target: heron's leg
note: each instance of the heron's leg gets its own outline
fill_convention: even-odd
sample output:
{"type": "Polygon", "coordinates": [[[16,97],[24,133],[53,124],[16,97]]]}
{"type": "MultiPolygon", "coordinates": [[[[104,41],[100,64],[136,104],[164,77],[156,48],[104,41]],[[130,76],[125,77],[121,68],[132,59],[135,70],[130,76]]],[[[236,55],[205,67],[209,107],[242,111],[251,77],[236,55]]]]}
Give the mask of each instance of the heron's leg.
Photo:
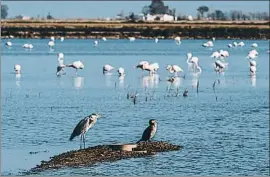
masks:
{"type": "Polygon", "coordinates": [[[84,148],[85,150],[85,135],[84,133],[83,138],[84,148]]]}
{"type": "Polygon", "coordinates": [[[82,149],[82,141],[83,135],[81,135],[80,140],[80,149],[82,149]]]}

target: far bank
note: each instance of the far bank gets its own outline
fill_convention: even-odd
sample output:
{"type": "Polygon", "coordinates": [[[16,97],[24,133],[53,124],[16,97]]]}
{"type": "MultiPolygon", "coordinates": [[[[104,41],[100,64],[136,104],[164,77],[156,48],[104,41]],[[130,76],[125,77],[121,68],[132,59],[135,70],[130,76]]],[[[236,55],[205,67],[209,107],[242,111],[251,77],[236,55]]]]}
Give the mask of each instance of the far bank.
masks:
{"type": "Polygon", "coordinates": [[[209,39],[213,37],[217,39],[269,39],[270,30],[269,25],[269,21],[242,21],[238,22],[230,21],[184,21],[167,23],[157,22],[149,22],[113,21],[82,20],[45,20],[41,21],[33,20],[1,20],[1,38],[5,38],[11,35],[17,38],[50,38],[51,36],[77,39],[96,38],[100,38],[105,37],[109,39],[124,39],[130,37],[134,37],[144,39],[151,39],[156,38],[171,39],[179,36],[183,39],[209,39]]]}

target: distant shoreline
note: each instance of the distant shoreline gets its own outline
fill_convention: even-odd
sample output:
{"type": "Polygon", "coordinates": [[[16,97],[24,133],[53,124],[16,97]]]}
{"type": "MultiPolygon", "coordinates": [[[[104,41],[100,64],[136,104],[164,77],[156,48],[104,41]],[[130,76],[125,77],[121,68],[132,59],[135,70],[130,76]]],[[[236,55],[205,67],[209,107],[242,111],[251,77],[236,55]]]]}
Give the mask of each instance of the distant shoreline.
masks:
{"type": "Polygon", "coordinates": [[[109,39],[125,39],[129,37],[133,37],[143,39],[153,39],[155,38],[172,39],[179,35],[183,39],[210,39],[214,37],[217,39],[270,39],[270,25],[269,21],[188,21],[166,22],[145,22],[139,21],[135,22],[127,21],[111,21],[89,20],[1,20],[1,38],[6,38],[11,35],[17,38],[49,38],[54,35],[56,38],[64,37],[68,39],[95,39],[105,37],[109,39]]]}

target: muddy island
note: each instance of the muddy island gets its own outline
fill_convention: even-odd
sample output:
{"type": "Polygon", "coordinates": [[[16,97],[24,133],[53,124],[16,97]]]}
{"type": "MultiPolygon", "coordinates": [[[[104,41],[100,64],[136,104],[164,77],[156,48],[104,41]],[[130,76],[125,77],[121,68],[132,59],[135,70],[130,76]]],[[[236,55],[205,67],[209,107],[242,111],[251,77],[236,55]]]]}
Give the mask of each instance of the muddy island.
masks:
{"type": "Polygon", "coordinates": [[[186,21],[164,22],[157,21],[153,22],[141,21],[111,21],[89,20],[1,20],[1,38],[5,38],[11,35],[17,38],[24,38],[43,39],[52,37],[61,38],[59,37],[78,39],[100,39],[103,37],[110,39],[126,39],[129,37],[135,37],[139,39],[153,39],[157,37],[161,39],[172,39],[179,35],[183,39],[210,39],[214,37],[217,39],[270,39],[270,34],[269,21],[186,21]]]}
{"type": "Polygon", "coordinates": [[[71,167],[75,168],[93,165],[93,164],[101,162],[110,162],[119,160],[123,159],[144,157],[154,155],[159,152],[177,151],[183,148],[182,146],[170,144],[167,142],[159,141],[154,142],[141,142],[136,145],[137,146],[130,151],[128,150],[115,149],[115,145],[100,145],[93,147],[89,147],[85,149],[74,150],[67,152],[51,157],[49,161],[41,161],[41,164],[31,169],[26,173],[31,173],[31,174],[40,172],[45,170],[56,169],[67,167],[71,167]]]}

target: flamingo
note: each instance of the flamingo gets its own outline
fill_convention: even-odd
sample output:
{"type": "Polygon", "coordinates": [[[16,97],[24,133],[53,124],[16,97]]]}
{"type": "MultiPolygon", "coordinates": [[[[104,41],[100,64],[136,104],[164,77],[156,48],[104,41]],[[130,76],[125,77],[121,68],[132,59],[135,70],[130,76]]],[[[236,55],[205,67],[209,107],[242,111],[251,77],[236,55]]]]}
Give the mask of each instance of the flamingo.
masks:
{"type": "Polygon", "coordinates": [[[57,66],[57,70],[56,74],[57,76],[60,75],[61,70],[63,72],[64,72],[64,68],[67,66],[64,64],[64,54],[62,53],[58,53],[58,64],[60,65],[57,66]]]}
{"type": "Polygon", "coordinates": [[[203,44],[201,45],[204,47],[213,47],[214,45],[212,41],[209,41],[203,44]]]}
{"type": "Polygon", "coordinates": [[[119,75],[120,76],[124,76],[125,75],[124,70],[124,68],[120,67],[117,71],[119,75]]]}
{"type": "Polygon", "coordinates": [[[129,37],[130,42],[134,42],[135,41],[135,37],[129,37]]]}
{"type": "Polygon", "coordinates": [[[254,59],[258,56],[254,53],[249,53],[247,57],[246,58],[250,59],[254,59]]]}
{"type": "Polygon", "coordinates": [[[21,66],[18,64],[17,63],[14,67],[15,73],[17,74],[21,74],[21,66]]]}
{"type": "Polygon", "coordinates": [[[84,69],[84,66],[82,62],[80,61],[75,61],[71,64],[65,66],[67,67],[71,67],[75,69],[76,69],[76,73],[77,75],[77,70],[80,69],[84,69]]]}
{"type": "Polygon", "coordinates": [[[159,39],[157,38],[155,38],[155,43],[158,43],[159,39]]]}
{"type": "Polygon", "coordinates": [[[238,43],[237,42],[233,42],[233,46],[237,47],[238,45],[238,43]]]}
{"type": "Polygon", "coordinates": [[[32,49],[33,47],[33,45],[31,44],[24,44],[22,47],[26,49],[32,49]]]}
{"type": "Polygon", "coordinates": [[[166,69],[167,70],[171,73],[175,73],[175,77],[176,75],[177,77],[179,72],[184,72],[184,70],[182,68],[177,65],[168,65],[166,69]]]}
{"type": "Polygon", "coordinates": [[[10,35],[9,38],[12,39],[15,37],[12,35],[10,35]]]}
{"type": "Polygon", "coordinates": [[[64,41],[64,37],[62,37],[60,39],[62,43],[64,41]]]}
{"type": "Polygon", "coordinates": [[[234,46],[232,44],[228,44],[228,47],[231,48],[234,46]]]}
{"type": "Polygon", "coordinates": [[[157,63],[153,63],[149,65],[150,64],[145,63],[145,65],[144,63],[142,69],[148,71],[149,71],[149,75],[151,75],[155,73],[156,73],[159,68],[159,64],[157,63]]]}
{"type": "Polygon", "coordinates": [[[212,53],[211,58],[219,58],[220,57],[220,53],[217,51],[216,51],[212,53]]]}
{"type": "Polygon", "coordinates": [[[215,71],[220,73],[223,72],[227,65],[227,64],[224,63],[219,60],[216,60],[215,63],[215,71]]]}
{"type": "Polygon", "coordinates": [[[103,66],[103,74],[107,73],[108,72],[109,72],[115,68],[110,65],[107,64],[103,66]]]}
{"type": "Polygon", "coordinates": [[[141,68],[139,69],[143,70],[143,66],[144,64],[148,64],[149,66],[149,62],[147,61],[141,61],[141,63],[140,61],[138,65],[136,65],[136,68],[141,68]]]}
{"type": "Polygon", "coordinates": [[[176,38],[175,36],[175,41],[177,45],[180,45],[181,41],[181,39],[178,35],[176,38]]]}
{"type": "Polygon", "coordinates": [[[48,46],[51,48],[49,49],[53,49],[55,45],[54,41],[52,40],[50,42],[49,40],[48,46]]]}
{"type": "Polygon", "coordinates": [[[255,48],[258,47],[258,44],[256,43],[254,43],[250,46],[255,48]]]}
{"type": "Polygon", "coordinates": [[[256,74],[256,69],[257,71],[256,66],[250,66],[250,72],[251,76],[255,76],[256,74]]]}
{"type": "Polygon", "coordinates": [[[50,39],[51,41],[55,41],[55,37],[53,35],[50,39]]]}
{"type": "Polygon", "coordinates": [[[103,42],[104,41],[107,41],[106,37],[102,37],[103,42]]]}
{"type": "Polygon", "coordinates": [[[224,50],[220,50],[219,54],[220,52],[220,57],[229,57],[229,52],[224,50]]]}
{"type": "Polygon", "coordinates": [[[188,65],[189,70],[190,70],[192,66],[194,70],[196,68],[198,67],[198,63],[199,59],[198,57],[192,56],[192,53],[187,53],[187,60],[186,61],[188,65]]]}
{"type": "Polygon", "coordinates": [[[238,43],[238,46],[243,47],[245,45],[243,41],[242,41],[238,43]]]}
{"type": "Polygon", "coordinates": [[[252,66],[256,66],[255,67],[257,66],[256,61],[252,60],[251,59],[249,63],[251,67],[252,66]]]}
{"type": "Polygon", "coordinates": [[[97,47],[98,45],[98,41],[96,39],[94,42],[94,46],[97,47]]]}
{"type": "Polygon", "coordinates": [[[11,47],[12,46],[12,42],[11,41],[7,41],[6,44],[6,46],[11,47]]]}
{"type": "Polygon", "coordinates": [[[249,54],[253,54],[252,53],[256,55],[257,57],[259,53],[254,49],[250,51],[249,50],[249,54]]]}

